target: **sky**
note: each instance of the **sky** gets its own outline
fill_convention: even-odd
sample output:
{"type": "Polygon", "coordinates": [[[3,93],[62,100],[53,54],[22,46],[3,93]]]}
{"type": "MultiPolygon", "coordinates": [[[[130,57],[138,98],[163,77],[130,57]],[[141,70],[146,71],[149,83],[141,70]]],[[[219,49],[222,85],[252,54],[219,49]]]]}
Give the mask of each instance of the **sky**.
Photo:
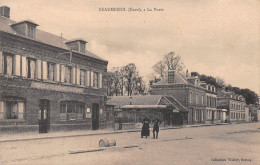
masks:
{"type": "Polygon", "coordinates": [[[131,63],[135,63],[140,74],[147,81],[154,72],[152,66],[162,59],[164,55],[170,52],[174,52],[181,57],[184,64],[189,71],[195,71],[199,73],[223,78],[226,84],[230,84],[242,88],[248,88],[254,91],[260,95],[260,0],[181,0],[144,0],[140,1],[136,0],[47,0],[28,0],[24,1],[16,0],[1,0],[0,5],[8,5],[11,9],[11,19],[17,21],[29,19],[40,25],[36,28],[58,35],[62,35],[66,39],[84,38],[87,42],[86,49],[109,61],[108,70],[114,67],[119,67],[131,63]],[[100,8],[119,8],[125,8],[126,11],[100,11],[100,8]],[[135,9],[140,9],[143,11],[129,11],[130,8],[135,9]]]}

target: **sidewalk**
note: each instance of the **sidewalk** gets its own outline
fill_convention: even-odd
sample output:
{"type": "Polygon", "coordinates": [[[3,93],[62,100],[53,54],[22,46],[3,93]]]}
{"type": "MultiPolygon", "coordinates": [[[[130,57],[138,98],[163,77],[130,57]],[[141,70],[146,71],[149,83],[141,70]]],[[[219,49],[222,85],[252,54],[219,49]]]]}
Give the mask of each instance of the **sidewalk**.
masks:
{"type": "MultiPolygon", "coordinates": [[[[135,132],[139,132],[142,130],[140,129],[131,129],[127,130],[86,130],[79,131],[59,132],[52,132],[43,134],[33,133],[29,133],[9,134],[1,134],[0,137],[0,143],[7,142],[26,141],[34,140],[49,139],[64,138],[69,137],[88,136],[102,135],[111,134],[117,134],[135,132]]],[[[207,124],[187,125],[170,127],[161,127],[160,130],[174,129],[178,129],[196,127],[212,126],[219,125],[226,125],[229,123],[222,123],[218,124],[207,124]]]]}

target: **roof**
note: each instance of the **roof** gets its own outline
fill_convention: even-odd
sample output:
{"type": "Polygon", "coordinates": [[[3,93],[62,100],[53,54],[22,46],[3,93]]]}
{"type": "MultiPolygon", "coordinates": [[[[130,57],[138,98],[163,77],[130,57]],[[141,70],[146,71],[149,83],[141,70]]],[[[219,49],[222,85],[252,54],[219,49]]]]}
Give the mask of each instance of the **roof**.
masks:
{"type": "MultiPolygon", "coordinates": [[[[194,86],[191,82],[187,81],[190,79],[195,79],[199,77],[187,77],[183,76],[176,72],[175,71],[174,83],[170,83],[168,82],[168,78],[163,79],[153,84],[152,86],[158,86],[171,85],[184,84],[188,84],[194,86]]],[[[207,89],[205,88],[199,84],[197,85],[195,86],[201,88],[203,89],[207,89]]]]}
{"type": "Polygon", "coordinates": [[[157,105],[158,101],[161,99],[162,95],[142,95],[138,96],[115,96],[111,97],[111,99],[107,101],[108,104],[113,103],[115,103],[119,106],[117,107],[121,107],[125,105],[157,105]]]}
{"type": "Polygon", "coordinates": [[[124,109],[163,109],[167,108],[167,105],[125,105],[120,108],[124,109]]]}
{"type": "MultiPolygon", "coordinates": [[[[67,50],[69,50],[69,48],[66,44],[66,42],[70,42],[70,40],[68,40],[60,36],[55,35],[38,29],[36,29],[36,38],[31,38],[18,34],[11,26],[15,24],[24,22],[25,21],[20,22],[16,22],[8,18],[7,18],[0,16],[0,31],[21,37],[31,40],[46,44],[52,46],[67,50]]],[[[96,55],[88,51],[87,50],[84,54],[82,53],[76,52],[78,53],[89,57],[103,61],[107,61],[96,55]]],[[[32,23],[34,22],[32,21],[28,20],[24,20],[28,22],[29,21],[32,23]]],[[[81,41],[85,41],[83,40],[81,39],[81,41]]]]}
{"type": "Polygon", "coordinates": [[[171,107],[174,109],[178,110],[178,112],[188,112],[188,110],[179,102],[174,98],[172,96],[154,95],[141,95],[139,96],[114,96],[110,98],[107,102],[108,105],[116,103],[117,104],[116,108],[119,109],[163,109],[170,107],[171,107]]]}
{"type": "Polygon", "coordinates": [[[65,43],[70,43],[76,41],[81,41],[85,43],[86,43],[88,42],[81,38],[77,38],[75,39],[66,41],[65,43]]]}
{"type": "Polygon", "coordinates": [[[168,83],[168,79],[166,78],[167,79],[163,79],[159,81],[158,82],[153,84],[154,85],[162,85],[177,84],[189,84],[189,83],[186,79],[176,72],[175,73],[175,78],[174,76],[175,83],[168,83]]]}
{"type": "Polygon", "coordinates": [[[12,24],[12,26],[15,25],[27,22],[28,23],[32,24],[36,26],[37,26],[39,25],[34,22],[30,20],[24,20],[22,21],[16,22],[12,24]]]}

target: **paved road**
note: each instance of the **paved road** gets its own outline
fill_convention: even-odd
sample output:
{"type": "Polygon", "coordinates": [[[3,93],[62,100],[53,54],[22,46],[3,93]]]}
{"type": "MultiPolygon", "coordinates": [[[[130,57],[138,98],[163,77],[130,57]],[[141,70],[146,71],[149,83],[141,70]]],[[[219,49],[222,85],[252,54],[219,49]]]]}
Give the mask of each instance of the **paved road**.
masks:
{"type": "Polygon", "coordinates": [[[53,164],[94,164],[119,165],[123,164],[127,165],[138,164],[142,164],[146,163],[150,165],[167,164],[248,164],[252,165],[256,164],[260,164],[259,154],[260,148],[260,123],[252,123],[248,124],[226,125],[203,127],[189,128],[166,130],[160,130],[159,139],[145,138],[140,138],[140,133],[131,133],[91,136],[59,139],[48,139],[31,141],[27,141],[0,143],[1,152],[0,156],[1,164],[44,164],[48,165],[53,164]],[[75,154],[69,154],[69,151],[88,150],[92,148],[98,148],[98,143],[101,138],[115,139],[118,147],[110,148],[104,151],[75,154]],[[139,147],[127,148],[119,147],[128,145],[135,145],[139,147]]]}

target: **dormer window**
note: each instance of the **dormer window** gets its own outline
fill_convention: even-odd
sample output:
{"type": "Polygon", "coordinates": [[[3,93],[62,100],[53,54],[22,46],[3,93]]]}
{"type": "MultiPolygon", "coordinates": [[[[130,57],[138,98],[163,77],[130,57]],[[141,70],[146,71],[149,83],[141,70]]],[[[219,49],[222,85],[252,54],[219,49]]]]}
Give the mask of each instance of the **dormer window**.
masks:
{"type": "Polygon", "coordinates": [[[36,28],[38,25],[32,21],[28,20],[23,21],[19,22],[18,22],[11,25],[12,27],[18,34],[26,36],[30,38],[36,38],[36,28]]]}
{"type": "Polygon", "coordinates": [[[87,42],[85,40],[81,39],[74,39],[76,40],[71,40],[66,42],[66,43],[68,46],[68,47],[72,48],[72,50],[85,54],[85,46],[87,42]]]}
{"type": "Polygon", "coordinates": [[[27,30],[28,28],[27,33],[28,37],[33,38],[35,38],[35,27],[31,26],[32,25],[27,25],[27,30]]]}

